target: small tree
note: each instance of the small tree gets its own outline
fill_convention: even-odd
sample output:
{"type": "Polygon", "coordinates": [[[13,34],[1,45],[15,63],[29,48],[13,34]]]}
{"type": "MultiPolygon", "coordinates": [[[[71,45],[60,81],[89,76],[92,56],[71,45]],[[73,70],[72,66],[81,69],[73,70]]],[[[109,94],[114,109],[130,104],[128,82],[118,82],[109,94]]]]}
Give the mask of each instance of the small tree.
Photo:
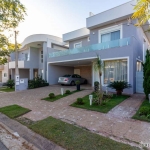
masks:
{"type": "Polygon", "coordinates": [[[98,103],[101,104],[102,102],[103,96],[102,85],[101,81],[102,73],[103,64],[101,59],[100,58],[98,54],[97,53],[97,57],[94,63],[94,67],[95,71],[97,71],[99,74],[99,82],[100,80],[99,84],[100,88],[99,89],[101,90],[97,91],[100,93],[98,95],[97,93],[98,97],[98,103]]]}
{"type": "Polygon", "coordinates": [[[147,50],[146,55],[145,63],[143,63],[143,72],[144,80],[143,84],[144,92],[146,96],[147,100],[148,98],[148,94],[150,94],[150,54],[149,50],[147,50]]]}

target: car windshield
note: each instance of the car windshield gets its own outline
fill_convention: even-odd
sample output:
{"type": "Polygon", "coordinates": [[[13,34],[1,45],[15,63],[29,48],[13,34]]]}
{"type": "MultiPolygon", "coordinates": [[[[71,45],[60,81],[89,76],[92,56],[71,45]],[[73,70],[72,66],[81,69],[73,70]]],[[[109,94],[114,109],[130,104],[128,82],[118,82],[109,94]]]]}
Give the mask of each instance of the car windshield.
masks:
{"type": "Polygon", "coordinates": [[[62,77],[70,77],[72,75],[65,75],[62,77]]]}

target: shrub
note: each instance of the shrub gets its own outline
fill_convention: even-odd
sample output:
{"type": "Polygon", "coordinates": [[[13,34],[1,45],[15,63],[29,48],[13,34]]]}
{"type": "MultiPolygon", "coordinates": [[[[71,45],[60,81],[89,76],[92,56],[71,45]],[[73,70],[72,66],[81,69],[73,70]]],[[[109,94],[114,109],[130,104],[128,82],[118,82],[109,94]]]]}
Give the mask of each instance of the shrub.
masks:
{"type": "Polygon", "coordinates": [[[117,95],[121,95],[124,89],[132,87],[131,86],[131,85],[127,83],[129,82],[124,81],[116,81],[112,82],[109,82],[111,83],[107,86],[113,89],[116,89],[117,93],[117,95]]]}
{"type": "Polygon", "coordinates": [[[143,115],[148,116],[150,113],[150,108],[145,106],[145,107],[140,108],[139,113],[139,115],[143,115]]]}
{"type": "Polygon", "coordinates": [[[50,100],[51,99],[55,97],[55,94],[54,93],[50,93],[49,96],[50,100]]]}
{"type": "Polygon", "coordinates": [[[99,89],[99,83],[100,82],[96,81],[94,83],[94,89],[96,93],[99,89]]]}
{"type": "Polygon", "coordinates": [[[13,88],[15,84],[14,81],[15,80],[8,80],[6,84],[8,86],[6,87],[13,88]]]}
{"type": "Polygon", "coordinates": [[[76,85],[80,85],[80,81],[78,79],[75,83],[76,85]]]}
{"type": "Polygon", "coordinates": [[[70,90],[65,90],[67,91],[64,93],[69,94],[72,92],[70,90]]]}
{"type": "Polygon", "coordinates": [[[83,101],[83,99],[81,98],[77,98],[77,102],[76,103],[80,105],[84,104],[83,101]]]}
{"type": "Polygon", "coordinates": [[[148,99],[148,95],[150,92],[150,67],[149,69],[150,63],[150,54],[149,50],[147,50],[145,59],[145,63],[143,65],[143,73],[144,79],[143,84],[144,92],[146,96],[147,100],[148,99]]]}
{"type": "Polygon", "coordinates": [[[39,77],[35,77],[33,80],[29,80],[28,83],[28,88],[31,89],[40,87],[49,86],[49,82],[48,84],[47,81],[42,79],[42,78],[40,75],[39,77]]]}

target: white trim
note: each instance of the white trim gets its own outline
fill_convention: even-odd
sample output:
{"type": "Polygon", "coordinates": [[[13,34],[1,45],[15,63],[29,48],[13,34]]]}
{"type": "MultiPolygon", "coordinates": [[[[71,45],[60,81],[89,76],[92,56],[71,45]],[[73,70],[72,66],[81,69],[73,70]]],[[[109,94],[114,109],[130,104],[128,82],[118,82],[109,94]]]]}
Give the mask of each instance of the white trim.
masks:
{"type": "MultiPolygon", "coordinates": [[[[118,57],[114,58],[100,59],[103,61],[116,60],[127,59],[127,65],[128,63],[127,70],[127,82],[129,82],[129,74],[130,76],[129,70],[129,66],[130,68],[129,64],[130,66],[129,57],[118,57]]],[[[104,84],[104,70],[102,70],[102,86],[106,86],[108,84],[104,84]]]]}
{"type": "Polygon", "coordinates": [[[52,62],[48,62],[48,64],[50,64],[62,62],[68,62],[80,60],[88,60],[93,59],[98,57],[90,57],[88,58],[82,58],[78,59],[66,60],[58,61],[52,62]]]}
{"type": "Polygon", "coordinates": [[[116,31],[120,30],[120,39],[124,38],[123,37],[123,31],[122,33],[123,28],[122,25],[114,25],[116,26],[107,27],[109,28],[100,29],[98,32],[98,43],[101,43],[101,35],[104,34],[116,31]]]}
{"type": "Polygon", "coordinates": [[[81,48],[82,46],[82,40],[81,42],[75,43],[74,44],[74,48],[76,48],[75,45],[77,44],[81,44],[81,48]]]}

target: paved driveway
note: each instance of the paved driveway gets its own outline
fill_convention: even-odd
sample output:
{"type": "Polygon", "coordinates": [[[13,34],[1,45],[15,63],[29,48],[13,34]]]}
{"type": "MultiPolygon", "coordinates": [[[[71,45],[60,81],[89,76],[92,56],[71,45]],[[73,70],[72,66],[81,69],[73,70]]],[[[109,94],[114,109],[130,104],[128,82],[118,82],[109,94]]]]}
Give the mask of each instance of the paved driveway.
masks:
{"type": "MultiPolygon", "coordinates": [[[[43,119],[49,116],[54,116],[52,117],[58,118],[71,123],[74,123],[80,126],[85,127],[90,130],[102,135],[108,136],[111,138],[124,141],[125,142],[129,142],[133,143],[133,141],[138,142],[150,143],[150,123],[143,122],[130,119],[131,118],[125,117],[128,115],[121,115],[121,111],[120,110],[120,115],[116,115],[117,109],[118,107],[110,113],[106,114],[101,113],[92,111],[88,111],[83,109],[75,108],[68,105],[72,104],[78,97],[82,97],[91,93],[92,92],[91,88],[87,88],[86,86],[86,90],[72,94],[72,95],[63,98],[54,102],[49,102],[40,100],[41,98],[46,97],[49,93],[53,92],[56,94],[60,94],[60,86],[51,86],[47,87],[36,89],[19,92],[13,93],[1,93],[0,96],[0,107],[6,106],[8,105],[17,104],[30,109],[33,110],[24,116],[25,117],[35,121],[43,119]]],[[[132,111],[130,114],[133,114],[133,110],[132,106],[134,106],[134,102],[137,110],[139,106],[142,101],[141,100],[143,99],[143,95],[134,95],[132,98],[128,99],[124,105],[120,103],[121,107],[126,106],[126,103],[129,103],[132,111]]],[[[75,90],[75,87],[65,87],[67,86],[63,87],[66,89],[75,90]]]]}

